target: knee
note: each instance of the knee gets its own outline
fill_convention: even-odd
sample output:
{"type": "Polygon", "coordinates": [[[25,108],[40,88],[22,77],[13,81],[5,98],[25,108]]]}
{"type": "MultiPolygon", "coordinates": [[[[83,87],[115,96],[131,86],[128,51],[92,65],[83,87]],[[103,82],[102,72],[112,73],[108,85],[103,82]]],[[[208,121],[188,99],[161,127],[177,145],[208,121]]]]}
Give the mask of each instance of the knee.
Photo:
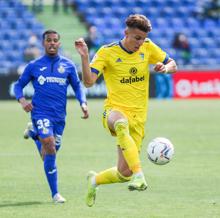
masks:
{"type": "Polygon", "coordinates": [[[56,152],[55,146],[55,142],[54,137],[48,137],[44,139],[41,139],[41,142],[43,146],[43,148],[46,154],[55,154],[56,152]]]}
{"type": "Polygon", "coordinates": [[[122,176],[127,177],[131,177],[133,174],[133,172],[127,167],[128,168],[122,167],[119,166],[118,169],[118,171],[122,176]]]}
{"type": "Polygon", "coordinates": [[[117,135],[124,135],[129,134],[129,129],[128,120],[124,118],[120,119],[117,119],[119,120],[115,121],[114,125],[114,129],[117,135]]]}

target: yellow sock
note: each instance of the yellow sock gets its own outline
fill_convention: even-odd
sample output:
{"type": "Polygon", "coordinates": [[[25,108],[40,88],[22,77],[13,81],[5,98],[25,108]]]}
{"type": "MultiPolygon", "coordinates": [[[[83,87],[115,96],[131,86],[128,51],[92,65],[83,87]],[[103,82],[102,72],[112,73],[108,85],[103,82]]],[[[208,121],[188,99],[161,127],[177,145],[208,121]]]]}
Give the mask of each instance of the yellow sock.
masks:
{"type": "Polygon", "coordinates": [[[95,178],[96,180],[96,184],[98,185],[103,184],[120,183],[129,181],[132,178],[130,177],[125,177],[119,173],[116,167],[112,167],[114,168],[107,169],[97,174],[95,178]]]}
{"type": "Polygon", "coordinates": [[[140,172],[141,171],[141,167],[138,150],[136,145],[132,137],[130,136],[128,127],[128,123],[125,119],[121,119],[115,122],[115,131],[117,136],[117,140],[119,145],[122,150],[124,157],[128,165],[130,170],[134,173],[140,172]]]}

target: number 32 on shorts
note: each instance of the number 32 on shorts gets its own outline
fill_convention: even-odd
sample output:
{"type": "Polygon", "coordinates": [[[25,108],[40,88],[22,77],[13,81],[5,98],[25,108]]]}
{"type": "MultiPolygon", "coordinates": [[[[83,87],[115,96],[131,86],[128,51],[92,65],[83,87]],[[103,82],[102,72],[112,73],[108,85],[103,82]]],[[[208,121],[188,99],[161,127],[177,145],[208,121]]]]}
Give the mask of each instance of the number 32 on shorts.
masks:
{"type": "Polygon", "coordinates": [[[50,125],[50,121],[47,119],[41,119],[37,120],[37,128],[40,129],[48,128],[50,125]]]}

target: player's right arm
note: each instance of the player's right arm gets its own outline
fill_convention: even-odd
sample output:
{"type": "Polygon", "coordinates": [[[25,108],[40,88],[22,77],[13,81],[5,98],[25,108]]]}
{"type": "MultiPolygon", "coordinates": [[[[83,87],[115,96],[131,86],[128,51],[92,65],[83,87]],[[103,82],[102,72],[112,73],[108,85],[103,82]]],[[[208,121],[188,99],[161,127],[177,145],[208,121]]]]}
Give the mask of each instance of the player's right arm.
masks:
{"type": "Polygon", "coordinates": [[[79,38],[79,39],[75,41],[75,47],[80,55],[81,56],[82,66],[82,76],[83,82],[86,87],[91,87],[96,81],[98,77],[98,75],[97,74],[92,72],[90,66],[89,59],[89,55],[88,48],[83,38],[79,38]]]}
{"type": "Polygon", "coordinates": [[[23,73],[15,84],[14,89],[15,96],[18,101],[21,105],[24,111],[29,112],[33,109],[33,106],[31,102],[27,101],[23,95],[23,89],[31,80],[31,69],[32,67],[30,63],[25,69],[23,73]]]}

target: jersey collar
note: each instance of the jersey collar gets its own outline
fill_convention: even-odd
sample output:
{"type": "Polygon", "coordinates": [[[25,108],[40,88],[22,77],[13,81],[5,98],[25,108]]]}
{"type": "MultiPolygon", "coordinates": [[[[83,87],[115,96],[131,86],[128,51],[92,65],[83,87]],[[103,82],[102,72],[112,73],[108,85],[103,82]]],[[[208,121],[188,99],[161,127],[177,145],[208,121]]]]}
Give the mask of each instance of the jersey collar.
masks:
{"type": "Polygon", "coordinates": [[[45,59],[52,61],[55,61],[59,59],[61,57],[58,55],[54,56],[50,56],[46,54],[44,55],[45,59]]]}
{"type": "Polygon", "coordinates": [[[129,51],[124,47],[123,46],[121,42],[122,41],[119,41],[119,45],[126,53],[133,54],[133,52],[131,51],[129,51]]]}

